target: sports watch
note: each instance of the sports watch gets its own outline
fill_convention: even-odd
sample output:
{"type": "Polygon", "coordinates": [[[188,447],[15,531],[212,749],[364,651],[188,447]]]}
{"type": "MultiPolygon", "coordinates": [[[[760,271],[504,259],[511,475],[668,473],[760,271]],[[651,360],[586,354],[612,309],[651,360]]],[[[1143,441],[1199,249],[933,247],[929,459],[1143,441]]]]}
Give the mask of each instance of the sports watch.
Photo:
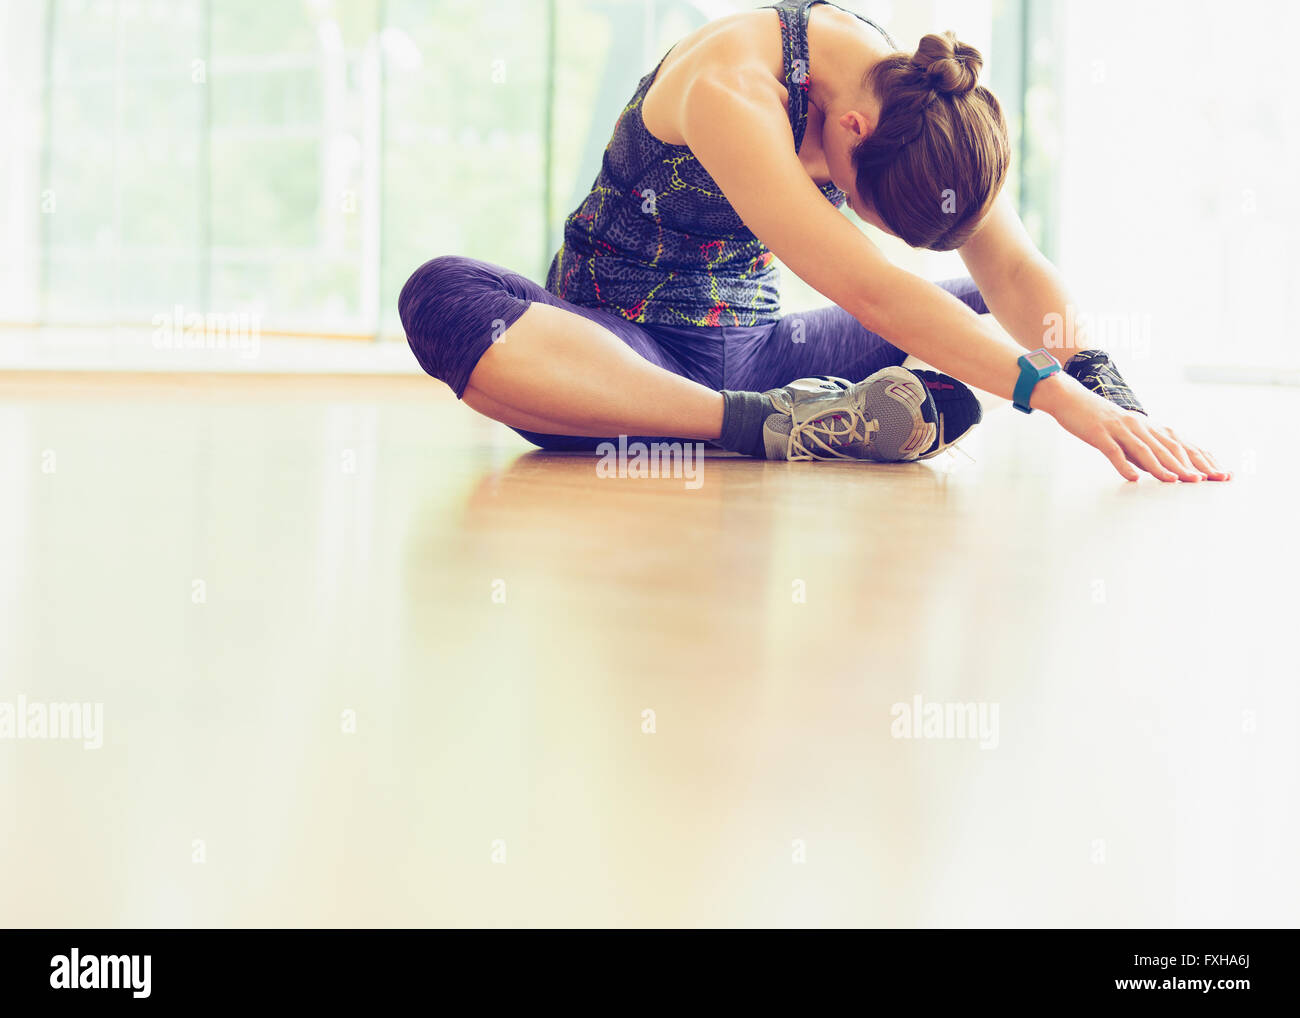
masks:
{"type": "Polygon", "coordinates": [[[1018,358],[1020,374],[1013,391],[1013,405],[1019,410],[1027,414],[1032,412],[1029,402],[1033,391],[1038,382],[1060,371],[1062,364],[1045,348],[1041,348],[1018,358]]]}

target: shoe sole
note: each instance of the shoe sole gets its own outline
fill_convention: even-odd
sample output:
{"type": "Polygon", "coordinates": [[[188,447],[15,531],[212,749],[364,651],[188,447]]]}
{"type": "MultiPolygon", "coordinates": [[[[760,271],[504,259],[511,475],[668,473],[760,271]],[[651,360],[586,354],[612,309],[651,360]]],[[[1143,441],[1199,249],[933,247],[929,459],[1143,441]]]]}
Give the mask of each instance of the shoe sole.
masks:
{"type": "Polygon", "coordinates": [[[879,422],[880,426],[863,458],[878,462],[909,462],[917,460],[933,445],[938,434],[938,409],[933,397],[921,379],[910,370],[900,367],[887,367],[873,374],[858,385],[862,391],[861,405],[866,416],[879,422]],[[902,409],[903,413],[891,412],[889,402],[902,409]]]}

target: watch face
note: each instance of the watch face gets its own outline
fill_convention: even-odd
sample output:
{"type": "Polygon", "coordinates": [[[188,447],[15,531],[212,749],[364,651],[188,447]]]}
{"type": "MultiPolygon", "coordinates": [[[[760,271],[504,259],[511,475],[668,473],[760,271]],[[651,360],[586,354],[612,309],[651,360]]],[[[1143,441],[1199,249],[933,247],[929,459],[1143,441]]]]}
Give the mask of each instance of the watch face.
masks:
{"type": "Polygon", "coordinates": [[[1034,367],[1039,370],[1045,370],[1058,363],[1050,354],[1040,350],[1028,354],[1027,358],[1034,367]]]}

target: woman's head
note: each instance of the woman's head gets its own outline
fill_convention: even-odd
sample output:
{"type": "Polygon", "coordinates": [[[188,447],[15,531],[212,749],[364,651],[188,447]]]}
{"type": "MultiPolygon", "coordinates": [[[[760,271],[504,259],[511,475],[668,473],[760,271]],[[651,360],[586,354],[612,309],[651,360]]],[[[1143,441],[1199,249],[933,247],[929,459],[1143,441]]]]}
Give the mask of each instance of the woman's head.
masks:
{"type": "Polygon", "coordinates": [[[867,73],[864,84],[880,102],[880,114],[874,129],[850,151],[857,193],[884,226],[913,247],[950,251],[967,241],[998,195],[1008,169],[1010,147],[1001,107],[993,92],[977,84],[983,58],[975,48],[961,44],[951,32],[924,36],[914,56],[897,53],[878,61],[867,73]]]}

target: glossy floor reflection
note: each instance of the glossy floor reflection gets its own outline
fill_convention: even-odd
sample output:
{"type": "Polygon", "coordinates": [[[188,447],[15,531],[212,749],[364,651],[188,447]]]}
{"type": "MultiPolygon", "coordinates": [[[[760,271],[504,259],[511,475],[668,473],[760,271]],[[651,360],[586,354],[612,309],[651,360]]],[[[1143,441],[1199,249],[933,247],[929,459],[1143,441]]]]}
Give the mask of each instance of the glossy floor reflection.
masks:
{"type": "Polygon", "coordinates": [[[102,749],[69,739],[0,737],[0,914],[6,925],[1294,925],[1300,898],[1293,860],[1300,786],[1294,634],[1294,454],[1282,429],[1300,407],[1295,390],[1185,388],[1152,397],[1239,471],[1229,486],[1125,485],[1095,452],[1070,445],[1042,415],[993,414],[960,457],[916,466],[794,465],[707,458],[697,490],[679,479],[600,478],[590,458],[542,454],[460,406],[425,379],[305,379],[0,375],[0,704],[103,704],[102,749]],[[890,728],[919,695],[923,706],[971,704],[997,725],[981,738],[896,738],[890,728]]]}

